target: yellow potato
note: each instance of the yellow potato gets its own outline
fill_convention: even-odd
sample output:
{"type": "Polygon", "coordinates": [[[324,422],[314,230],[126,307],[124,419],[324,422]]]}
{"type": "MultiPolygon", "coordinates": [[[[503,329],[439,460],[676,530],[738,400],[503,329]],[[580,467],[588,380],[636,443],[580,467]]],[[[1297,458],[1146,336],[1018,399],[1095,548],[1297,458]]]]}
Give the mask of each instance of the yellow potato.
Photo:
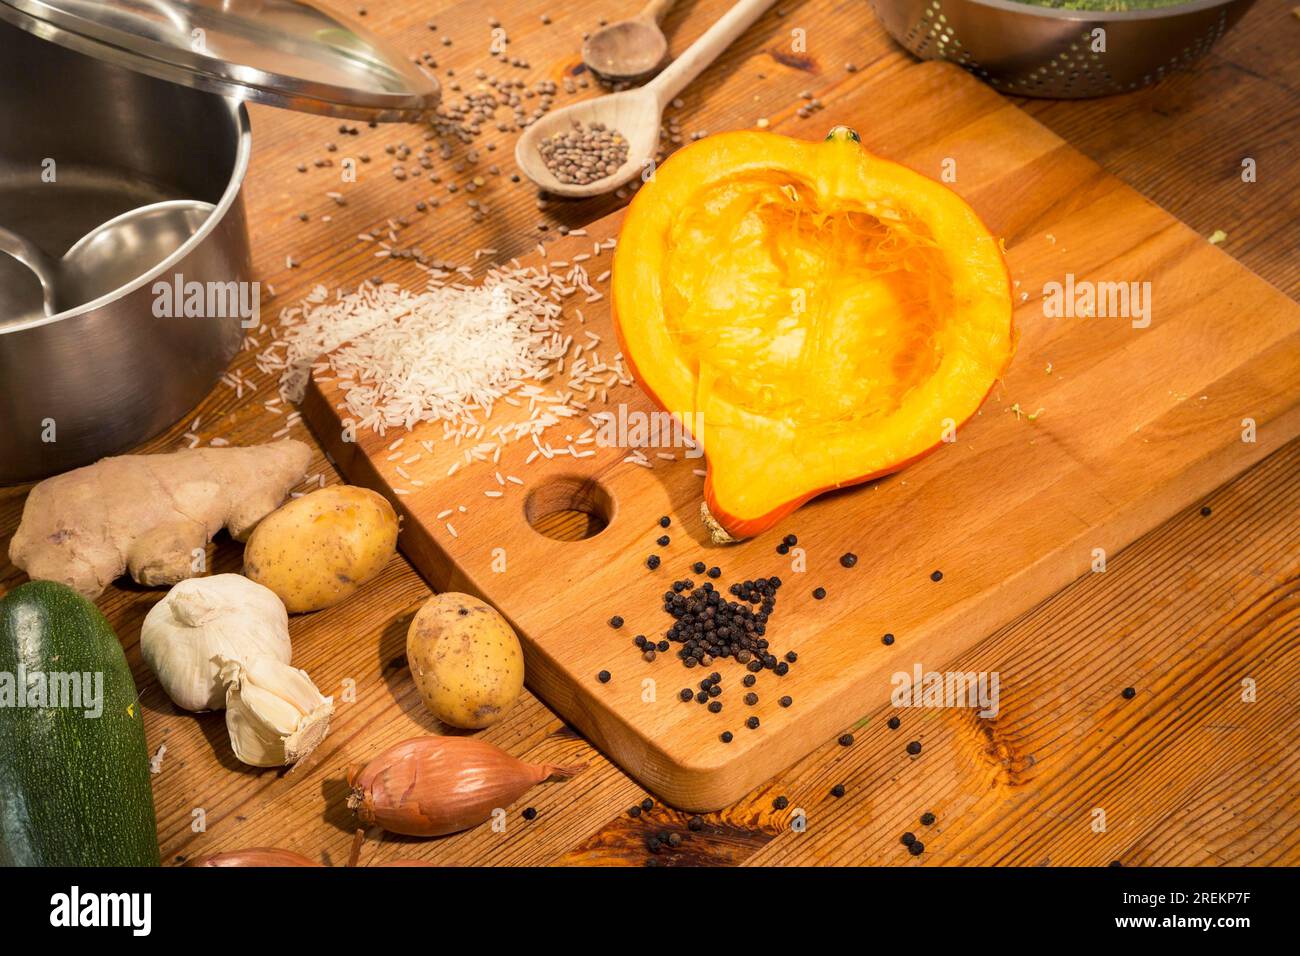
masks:
{"type": "Polygon", "coordinates": [[[395,553],[398,530],[397,516],[387,500],[373,491],[353,486],[331,486],[292,500],[259,522],[248,541],[244,556],[244,575],[276,593],[290,612],[315,611],[338,603],[346,599],[383,569],[395,553]]]}
{"type": "Polygon", "coordinates": [[[492,607],[469,595],[449,591],[431,598],[413,618],[407,633],[407,657],[413,678],[427,707],[443,722],[455,727],[470,729],[484,728],[498,720],[520,694],[524,680],[524,659],[519,639],[507,621],[492,607]]]}

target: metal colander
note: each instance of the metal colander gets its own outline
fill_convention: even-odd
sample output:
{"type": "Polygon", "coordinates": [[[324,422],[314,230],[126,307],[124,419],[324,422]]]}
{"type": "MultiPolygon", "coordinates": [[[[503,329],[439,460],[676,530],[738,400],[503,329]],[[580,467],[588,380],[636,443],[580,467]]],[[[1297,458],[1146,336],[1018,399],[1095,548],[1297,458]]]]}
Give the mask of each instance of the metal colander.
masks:
{"type": "Polygon", "coordinates": [[[871,0],[886,30],[902,45],[921,59],[943,59],[959,64],[1004,93],[1035,97],[1073,99],[1124,93],[1144,87],[1200,58],[1247,10],[1254,0],[1196,0],[1170,7],[1124,12],[1097,12],[1049,8],[1008,0],[871,0]],[[1098,36],[1104,40],[1104,49],[1098,49],[1098,36]]]}

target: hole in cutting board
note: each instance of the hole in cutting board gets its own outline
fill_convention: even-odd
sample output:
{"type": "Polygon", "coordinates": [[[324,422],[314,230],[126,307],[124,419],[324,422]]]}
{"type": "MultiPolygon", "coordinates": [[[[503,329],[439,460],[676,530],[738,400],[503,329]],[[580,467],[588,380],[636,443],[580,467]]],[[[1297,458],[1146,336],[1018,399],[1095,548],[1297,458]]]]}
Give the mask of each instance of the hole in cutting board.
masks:
{"type": "Polygon", "coordinates": [[[561,541],[575,541],[589,539],[603,531],[612,520],[614,509],[613,499],[606,489],[595,480],[573,476],[557,476],[530,490],[524,504],[525,516],[531,528],[544,536],[561,541]]]}

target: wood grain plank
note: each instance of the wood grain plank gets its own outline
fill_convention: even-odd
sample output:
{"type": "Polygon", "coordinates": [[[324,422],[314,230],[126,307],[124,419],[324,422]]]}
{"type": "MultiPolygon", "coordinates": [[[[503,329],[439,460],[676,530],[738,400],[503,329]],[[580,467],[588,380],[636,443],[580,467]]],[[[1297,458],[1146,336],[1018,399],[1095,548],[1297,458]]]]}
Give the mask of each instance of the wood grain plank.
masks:
{"type": "MultiPolygon", "coordinates": [[[[1206,235],[1218,227],[1230,233],[1223,249],[1293,296],[1300,294],[1300,267],[1296,262],[1297,194],[1289,170],[1300,120],[1300,60],[1293,55],[1296,22],[1285,4],[1258,3],[1197,68],[1137,94],[1085,102],[1015,101],[1077,148],[1206,235]],[[1238,164],[1246,152],[1260,159],[1259,182],[1241,184],[1238,164]]],[[[257,275],[279,292],[263,304],[267,318],[318,283],[345,288],[375,271],[409,283],[419,277],[407,263],[359,262],[346,239],[397,214],[411,217],[403,241],[455,259],[480,246],[497,246],[506,254],[521,253],[562,225],[578,228],[618,206],[619,200],[538,208],[532,190],[509,182],[508,135],[479,161],[503,170],[476,193],[493,211],[477,224],[463,200],[448,202],[445,185],[400,187],[387,173],[385,145],[421,142],[416,127],[383,127],[343,138],[332,122],[254,106],[255,158],[247,189],[257,275]],[[338,207],[323,194],[338,187],[337,168],[311,166],[330,140],[351,154],[369,153],[360,190],[348,192],[348,207],[338,207]],[[438,211],[417,215],[414,202],[438,196],[438,211]],[[289,253],[304,261],[297,269],[284,268],[289,253]]],[[[842,64],[853,61],[863,75],[887,74],[909,63],[859,0],[784,2],[755,30],[771,30],[764,39],[736,49],[684,96],[677,115],[685,132],[749,125],[772,109],[794,105],[805,88],[824,99],[847,78],[842,64]],[[787,31],[797,24],[807,30],[808,52],[791,57],[787,31]]],[[[152,747],[184,730],[193,744],[172,744],[155,787],[161,812],[172,822],[163,839],[167,857],[266,838],[342,860],[348,838],[325,818],[323,798],[313,786],[299,803],[265,798],[256,831],[242,832],[239,805],[269,787],[277,794],[299,789],[295,777],[279,781],[223,764],[220,718],[168,715],[166,698],[146,688],[146,728],[152,747]],[[183,817],[195,803],[218,808],[207,835],[191,835],[183,817]]],[[[407,3],[371,0],[366,25],[413,55],[427,49],[463,78],[490,62],[483,56],[488,14],[499,15],[532,68],[494,71],[559,81],[577,66],[577,39],[609,6],[577,0],[551,12],[556,30],[540,28],[541,4],[407,3]],[[455,37],[446,50],[425,23],[432,18],[455,37]]],[[[1282,761],[1245,779],[1248,771],[1202,784],[1185,808],[1168,815],[1142,812],[1124,827],[1164,850],[1152,860],[1206,864],[1226,845],[1226,859],[1239,859],[1237,840],[1275,841],[1278,850],[1258,857],[1296,864],[1294,768],[1282,761]]],[[[876,855],[851,840],[827,858],[836,862],[901,862],[892,841],[935,791],[896,792],[884,764],[876,776],[851,777],[843,762],[862,748],[829,747],[813,754],[772,786],[802,795],[847,778],[853,799],[872,786],[881,809],[896,812],[876,855]]],[[[1071,615],[1078,587],[1052,602],[1054,649],[1086,648],[1097,639],[1098,621],[1124,622],[1134,608],[1184,602],[1190,583],[1155,573],[1129,573],[1119,587],[1110,575],[1077,618],[1071,615]]],[[[418,602],[428,589],[400,558],[348,607],[346,643],[367,650],[355,659],[374,668],[393,609],[418,602]]],[[[240,444],[267,440],[283,423],[259,409],[275,382],[254,372],[247,352],[233,366],[259,386],[241,400],[219,385],[196,410],[205,440],[221,434],[240,444]]],[[[1276,555],[1250,556],[1249,545],[1269,527],[1292,528],[1294,511],[1278,513],[1265,495],[1265,510],[1215,511],[1224,573],[1252,579],[1282,567],[1276,555]]],[[[134,648],[140,620],[161,593],[118,586],[99,602],[125,643],[140,686],[153,682],[134,648]]],[[[624,825],[624,791],[595,806],[584,797],[588,773],[545,794],[558,803],[545,814],[624,825]]],[[[676,53],[728,4],[725,0],[679,4],[666,25],[676,53]]],[[[295,617],[291,627],[298,652],[328,661],[337,615],[295,617]]],[[[773,791],[761,790],[739,805],[733,817],[739,843],[771,839],[747,807],[769,806],[773,791]]],[[[0,551],[8,548],[27,487],[0,488],[0,551]]],[[[525,700],[521,738],[543,740],[557,724],[554,714],[525,700]]],[[[987,843],[985,859],[1023,839],[1040,820],[1030,811],[987,843]]],[[[599,862],[645,859],[644,841],[613,839],[599,862]]],[[[1222,588],[1198,607],[1207,627],[1232,609],[1233,592],[1222,588]]],[[[415,727],[431,727],[378,695],[370,723],[381,725],[393,714],[415,727]]],[[[241,549],[223,539],[213,549],[212,568],[238,570],[241,549]]],[[[574,863],[597,852],[603,835],[587,836],[586,823],[574,830],[574,863]]],[[[149,451],[181,447],[190,416],[144,447],[149,451]]],[[[976,794],[993,772],[991,760],[971,760],[966,790],[976,794]]],[[[512,842],[515,862],[538,863],[565,858],[529,850],[530,840],[512,842]]],[[[763,861],[795,862],[801,842],[775,841],[763,861]]],[[[1236,752],[1240,746],[1231,734],[1207,734],[1204,753],[1236,752]]],[[[0,592],[24,580],[7,561],[0,561],[0,592]]],[[[1242,478],[1276,480],[1275,455],[1242,478]]],[[[1093,735],[1086,713],[1063,751],[1093,735]]],[[[1168,523],[1139,546],[1162,541],[1190,517],[1168,523]]],[[[1181,561],[1181,554],[1156,543],[1151,561],[1181,561]]],[[[1050,176],[1055,157],[1046,155],[1031,169],[1038,178],[1050,176]]],[[[812,132],[830,121],[824,110],[802,124],[812,132]]],[[[417,851],[436,860],[444,841],[430,841],[417,851]]],[[[381,847],[390,856],[413,856],[416,846],[381,847]]],[[[309,469],[338,477],[319,453],[309,469]]],[[[1087,193],[1059,198],[1071,208],[1087,205],[1087,193]]],[[[963,840],[975,841],[979,821],[964,821],[963,840]]],[[[860,816],[848,815],[844,833],[852,839],[860,816]]],[[[355,5],[331,3],[342,15],[355,16],[355,5]]],[[[1129,729],[1135,747],[1149,728],[1129,729]]],[[[365,730],[355,756],[370,753],[365,730]]],[[[1125,769],[1125,778],[1165,773],[1125,769]]],[[[729,851],[718,858],[733,862],[745,854],[729,851]]],[[[588,750],[595,771],[604,758],[588,750]]],[[[312,442],[303,425],[293,435],[312,442]]]]}
{"type": "MultiPolygon", "coordinates": [[[[1300,512],[1300,443],[1294,443],[1255,469],[1205,498],[1210,517],[1193,507],[1107,561],[1106,573],[1087,575],[1019,620],[996,632],[952,666],[967,671],[998,671],[1002,678],[1001,709],[995,721],[980,720],[967,710],[878,708],[849,751],[829,745],[762,789],[763,796],[788,793],[793,807],[809,808],[807,832],[784,831],[746,864],[832,864],[1103,865],[1118,858],[1127,865],[1294,864],[1300,857],[1300,811],[1293,793],[1283,796],[1281,781],[1295,776],[1298,758],[1292,745],[1300,716],[1300,544],[1286,515],[1300,512]],[[922,858],[910,858],[898,837],[906,830],[916,831],[928,847],[922,858]],[[1256,702],[1241,699],[1246,677],[1258,684],[1256,702]],[[850,791],[840,802],[825,796],[836,781],[850,791]],[[1105,810],[1106,832],[1093,832],[1093,811],[1105,810]],[[931,830],[917,823],[926,810],[939,817],[931,830]],[[921,740],[922,754],[911,759],[903,745],[921,740]],[[903,719],[897,732],[885,726],[891,714],[903,719]],[[1138,691],[1131,701],[1120,696],[1127,685],[1138,691]]],[[[916,660],[915,650],[904,641],[895,646],[902,671],[916,660]]]]}

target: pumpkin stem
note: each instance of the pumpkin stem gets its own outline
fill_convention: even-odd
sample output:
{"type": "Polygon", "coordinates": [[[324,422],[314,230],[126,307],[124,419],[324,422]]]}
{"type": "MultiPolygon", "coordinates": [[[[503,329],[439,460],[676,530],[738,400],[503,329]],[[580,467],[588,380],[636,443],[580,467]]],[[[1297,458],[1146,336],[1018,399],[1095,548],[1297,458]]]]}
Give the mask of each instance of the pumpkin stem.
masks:
{"type": "Polygon", "coordinates": [[[826,141],[851,141],[855,143],[860,143],[861,139],[858,133],[850,127],[842,125],[838,125],[833,127],[825,138],[826,141]]]}

